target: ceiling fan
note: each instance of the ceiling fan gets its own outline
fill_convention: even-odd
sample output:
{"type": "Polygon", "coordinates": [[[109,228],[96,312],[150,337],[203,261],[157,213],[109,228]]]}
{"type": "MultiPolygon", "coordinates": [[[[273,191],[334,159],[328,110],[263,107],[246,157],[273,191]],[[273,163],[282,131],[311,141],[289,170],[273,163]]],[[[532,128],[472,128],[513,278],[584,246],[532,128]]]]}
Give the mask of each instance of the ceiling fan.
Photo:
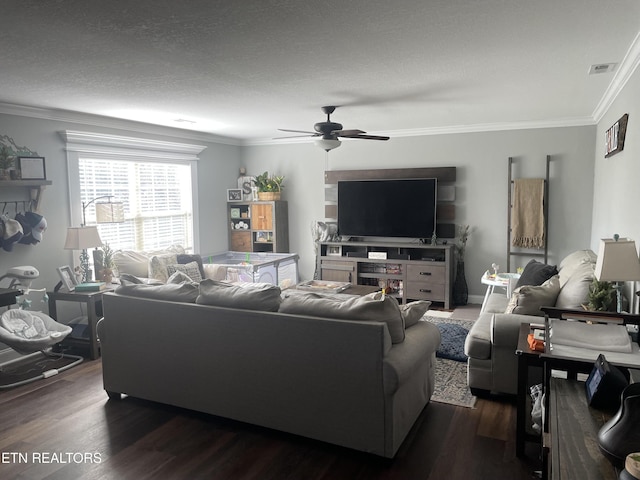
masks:
{"type": "MultiPolygon", "coordinates": [[[[344,130],[342,124],[331,121],[330,116],[335,110],[337,106],[325,106],[321,109],[327,116],[326,122],[319,122],[314,125],[315,132],[297,130],[281,129],[278,130],[285,132],[300,133],[307,134],[295,137],[311,136],[312,137],[320,137],[314,142],[327,152],[342,145],[338,137],[347,138],[363,139],[372,140],[389,140],[389,136],[384,136],[366,135],[366,132],[358,129],[344,130]]],[[[282,138],[295,138],[293,137],[279,137],[282,138]]]]}

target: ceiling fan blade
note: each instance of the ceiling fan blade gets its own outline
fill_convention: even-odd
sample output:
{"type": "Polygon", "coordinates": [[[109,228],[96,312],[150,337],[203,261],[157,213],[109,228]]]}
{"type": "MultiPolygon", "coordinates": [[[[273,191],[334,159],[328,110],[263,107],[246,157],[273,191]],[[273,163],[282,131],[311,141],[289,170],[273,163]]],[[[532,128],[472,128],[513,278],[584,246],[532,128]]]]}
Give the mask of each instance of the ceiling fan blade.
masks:
{"type": "Polygon", "coordinates": [[[313,135],[319,135],[319,133],[315,132],[298,130],[284,129],[278,129],[279,131],[295,133],[301,133],[313,135]]]}
{"type": "Polygon", "coordinates": [[[367,132],[357,129],[353,129],[351,130],[336,130],[332,132],[332,133],[342,137],[350,137],[366,133],[367,132]]]}
{"type": "Polygon", "coordinates": [[[319,134],[313,134],[309,133],[308,135],[300,135],[290,136],[276,137],[272,138],[275,140],[284,139],[301,138],[314,137],[319,136],[319,134]]]}
{"type": "Polygon", "coordinates": [[[354,135],[347,138],[363,139],[376,140],[381,140],[385,141],[390,139],[390,137],[386,136],[365,135],[354,135]]]}

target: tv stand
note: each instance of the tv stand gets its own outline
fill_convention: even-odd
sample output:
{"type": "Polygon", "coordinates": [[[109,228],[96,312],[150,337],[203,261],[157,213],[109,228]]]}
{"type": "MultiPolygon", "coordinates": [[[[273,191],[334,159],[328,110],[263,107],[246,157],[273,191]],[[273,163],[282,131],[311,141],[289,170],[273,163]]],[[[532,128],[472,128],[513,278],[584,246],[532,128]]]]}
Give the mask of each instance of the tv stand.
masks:
{"type": "Polygon", "coordinates": [[[351,241],[347,242],[319,242],[318,269],[322,280],[350,282],[355,285],[370,285],[384,287],[402,303],[412,300],[425,300],[442,303],[445,309],[451,309],[453,305],[452,298],[454,274],[453,245],[433,245],[421,243],[351,241]]]}

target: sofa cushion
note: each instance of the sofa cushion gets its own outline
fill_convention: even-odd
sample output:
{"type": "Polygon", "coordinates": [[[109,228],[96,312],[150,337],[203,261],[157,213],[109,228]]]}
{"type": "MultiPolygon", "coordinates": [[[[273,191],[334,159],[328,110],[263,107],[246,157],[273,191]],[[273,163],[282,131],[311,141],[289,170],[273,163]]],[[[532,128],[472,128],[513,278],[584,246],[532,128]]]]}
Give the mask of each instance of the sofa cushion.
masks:
{"type": "Polygon", "coordinates": [[[563,284],[557,299],[555,307],[569,309],[581,309],[583,304],[586,305],[589,300],[589,290],[595,276],[595,263],[583,263],[571,269],[573,273],[563,284]]]}
{"type": "Polygon", "coordinates": [[[199,283],[203,278],[200,272],[197,262],[194,261],[186,264],[179,264],[167,265],[167,272],[169,277],[175,273],[180,272],[186,275],[192,281],[199,283]]]}
{"type": "Polygon", "coordinates": [[[124,251],[119,251],[115,252],[113,259],[119,274],[127,273],[136,277],[148,277],[148,265],[149,261],[148,256],[140,252],[126,250],[124,251]]]}
{"type": "Polygon", "coordinates": [[[158,285],[137,284],[121,285],[116,288],[115,292],[123,295],[178,302],[194,303],[198,295],[198,285],[194,283],[186,282],[184,283],[174,283],[158,285]]]}
{"type": "Polygon", "coordinates": [[[559,277],[555,275],[541,285],[537,286],[526,285],[516,288],[513,293],[506,308],[505,313],[509,313],[529,315],[541,315],[540,307],[545,306],[555,306],[558,295],[560,291],[559,277]]]}
{"type": "Polygon", "coordinates": [[[396,299],[388,295],[383,295],[381,291],[363,296],[342,298],[324,296],[312,293],[300,294],[291,294],[285,295],[279,310],[281,313],[308,315],[341,320],[352,320],[382,322],[386,323],[393,343],[400,343],[404,341],[405,335],[404,318],[396,299]]]}
{"type": "Polygon", "coordinates": [[[491,358],[491,352],[492,348],[491,341],[491,333],[493,313],[486,312],[479,315],[478,319],[474,323],[469,332],[465,340],[464,351],[466,355],[475,359],[487,359],[491,358]]]}
{"type": "Polygon", "coordinates": [[[281,300],[281,291],[279,287],[270,284],[262,283],[232,284],[209,279],[206,279],[200,282],[199,289],[199,294],[196,300],[197,304],[211,305],[232,308],[238,308],[250,310],[269,311],[278,311],[281,300]]]}
{"type": "Polygon", "coordinates": [[[595,268],[597,257],[595,253],[591,250],[578,250],[566,256],[559,264],[559,276],[561,289],[565,284],[573,275],[578,269],[582,268],[586,265],[592,264],[595,268]]]}
{"type": "Polygon", "coordinates": [[[559,274],[556,265],[548,265],[532,259],[525,267],[521,275],[516,284],[516,288],[525,285],[532,285],[536,286],[542,284],[553,276],[559,274]]]}
{"type": "Polygon", "coordinates": [[[405,328],[408,328],[416,324],[422,318],[429,308],[432,302],[423,300],[416,301],[410,302],[404,305],[400,305],[400,309],[401,313],[404,318],[405,328]]]}
{"type": "Polygon", "coordinates": [[[177,264],[177,254],[173,253],[166,253],[164,254],[153,255],[149,258],[148,265],[148,277],[153,278],[162,282],[166,282],[170,274],[169,275],[167,266],[177,264]]]}

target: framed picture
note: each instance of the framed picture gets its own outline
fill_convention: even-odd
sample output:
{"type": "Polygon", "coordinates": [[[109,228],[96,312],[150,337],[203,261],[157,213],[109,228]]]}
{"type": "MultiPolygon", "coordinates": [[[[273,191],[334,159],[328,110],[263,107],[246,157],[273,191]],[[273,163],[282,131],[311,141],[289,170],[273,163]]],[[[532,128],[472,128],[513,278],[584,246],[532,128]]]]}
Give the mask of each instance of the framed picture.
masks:
{"type": "Polygon", "coordinates": [[[77,280],[75,276],[73,271],[70,266],[63,266],[56,269],[61,279],[61,282],[68,291],[73,291],[77,284],[77,280]]]}
{"type": "Polygon", "coordinates": [[[18,159],[18,166],[20,173],[21,179],[26,180],[46,180],[45,159],[44,157],[22,157],[21,155],[18,159]]]}
{"type": "Polygon", "coordinates": [[[230,216],[232,219],[236,219],[240,218],[240,208],[231,208],[230,211],[230,216]]]}
{"type": "Polygon", "coordinates": [[[243,198],[242,189],[227,189],[227,202],[239,202],[243,200],[243,198]]]}
{"type": "Polygon", "coordinates": [[[628,114],[625,114],[611,127],[605,132],[605,158],[607,158],[618,153],[623,150],[627,128],[628,114]]]}

